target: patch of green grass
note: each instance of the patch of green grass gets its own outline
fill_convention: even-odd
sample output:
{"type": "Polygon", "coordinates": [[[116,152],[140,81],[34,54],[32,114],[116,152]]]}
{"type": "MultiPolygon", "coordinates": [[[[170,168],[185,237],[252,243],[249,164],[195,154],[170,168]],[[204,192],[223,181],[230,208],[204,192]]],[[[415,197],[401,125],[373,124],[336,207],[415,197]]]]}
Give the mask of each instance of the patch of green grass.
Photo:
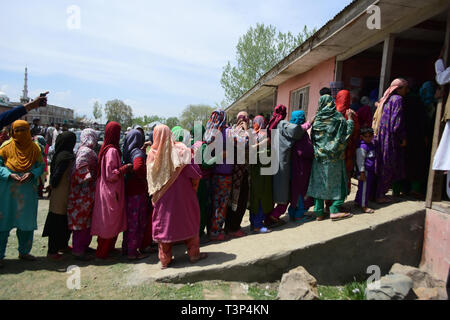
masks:
{"type": "Polygon", "coordinates": [[[365,300],[365,294],[364,294],[366,286],[366,282],[353,282],[342,286],[318,286],[319,299],[324,300],[365,300]]]}
{"type": "Polygon", "coordinates": [[[146,287],[155,299],[162,300],[203,300],[203,287],[201,283],[196,283],[194,284],[190,284],[184,285],[180,287],[172,285],[165,284],[148,286],[146,287]]]}
{"type": "Polygon", "coordinates": [[[257,285],[249,285],[248,294],[250,296],[254,299],[257,300],[275,300],[278,292],[275,289],[271,288],[266,289],[257,285]]]}
{"type": "Polygon", "coordinates": [[[352,300],[365,300],[365,290],[367,286],[366,282],[353,282],[344,286],[344,295],[348,297],[352,300]]]}

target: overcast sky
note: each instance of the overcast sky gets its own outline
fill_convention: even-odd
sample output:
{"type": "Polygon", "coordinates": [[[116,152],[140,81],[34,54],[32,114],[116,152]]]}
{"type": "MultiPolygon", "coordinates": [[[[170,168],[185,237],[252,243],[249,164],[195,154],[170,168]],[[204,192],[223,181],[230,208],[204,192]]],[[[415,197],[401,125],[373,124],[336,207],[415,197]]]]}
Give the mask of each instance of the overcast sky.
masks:
{"type": "Polygon", "coordinates": [[[322,26],[346,6],[351,0],[278,0],[272,1],[250,0],[151,1],[147,0],[70,0],[46,0],[34,1],[24,0],[2,1],[2,9],[0,49],[0,90],[6,93],[13,102],[19,99],[23,85],[24,67],[28,66],[30,96],[35,97],[40,91],[50,90],[49,103],[72,108],[78,113],[92,117],[92,105],[96,99],[102,103],[117,98],[131,105],[136,115],[178,116],[185,105],[202,103],[212,105],[224,99],[224,92],[220,85],[222,69],[228,60],[233,61],[235,56],[235,47],[240,36],[257,23],[272,24],[281,32],[299,33],[306,24],[310,29],[322,26]],[[67,24],[74,22],[67,10],[72,4],[80,8],[80,29],[70,29],[67,24]]]}

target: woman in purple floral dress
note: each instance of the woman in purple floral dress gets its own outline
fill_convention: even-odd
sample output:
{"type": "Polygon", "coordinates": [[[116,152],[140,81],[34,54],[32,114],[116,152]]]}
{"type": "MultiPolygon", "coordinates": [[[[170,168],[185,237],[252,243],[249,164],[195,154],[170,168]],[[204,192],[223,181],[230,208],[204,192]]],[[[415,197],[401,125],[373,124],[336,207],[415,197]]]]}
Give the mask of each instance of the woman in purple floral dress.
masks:
{"type": "Polygon", "coordinates": [[[391,200],[385,196],[389,188],[405,178],[405,159],[406,133],[404,115],[404,105],[403,98],[408,92],[408,82],[403,79],[396,79],[386,91],[380,102],[376,113],[375,113],[373,125],[376,137],[376,144],[377,156],[375,166],[376,173],[378,178],[376,196],[377,203],[389,203],[391,200]]]}

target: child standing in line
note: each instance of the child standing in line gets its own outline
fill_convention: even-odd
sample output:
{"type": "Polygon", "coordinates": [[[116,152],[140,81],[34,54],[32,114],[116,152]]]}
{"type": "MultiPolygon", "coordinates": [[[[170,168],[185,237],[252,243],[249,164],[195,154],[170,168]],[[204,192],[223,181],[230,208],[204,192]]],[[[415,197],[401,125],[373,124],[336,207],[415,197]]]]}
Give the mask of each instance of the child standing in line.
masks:
{"type": "Polygon", "coordinates": [[[358,190],[356,196],[355,201],[362,209],[364,213],[374,213],[374,210],[368,207],[368,201],[375,189],[376,176],[375,175],[375,161],[376,155],[375,150],[375,146],[373,142],[374,134],[374,130],[371,128],[361,128],[361,138],[360,145],[356,151],[356,159],[358,171],[358,190]]]}

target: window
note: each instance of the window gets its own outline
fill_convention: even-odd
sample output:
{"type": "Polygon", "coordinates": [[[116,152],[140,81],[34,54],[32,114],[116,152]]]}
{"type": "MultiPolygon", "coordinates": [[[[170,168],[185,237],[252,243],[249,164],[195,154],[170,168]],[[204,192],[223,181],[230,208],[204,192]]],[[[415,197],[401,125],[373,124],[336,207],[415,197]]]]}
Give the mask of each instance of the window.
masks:
{"type": "Polygon", "coordinates": [[[291,111],[298,110],[303,110],[305,113],[306,118],[307,116],[308,111],[309,95],[309,86],[291,92],[290,107],[291,111]]]}

